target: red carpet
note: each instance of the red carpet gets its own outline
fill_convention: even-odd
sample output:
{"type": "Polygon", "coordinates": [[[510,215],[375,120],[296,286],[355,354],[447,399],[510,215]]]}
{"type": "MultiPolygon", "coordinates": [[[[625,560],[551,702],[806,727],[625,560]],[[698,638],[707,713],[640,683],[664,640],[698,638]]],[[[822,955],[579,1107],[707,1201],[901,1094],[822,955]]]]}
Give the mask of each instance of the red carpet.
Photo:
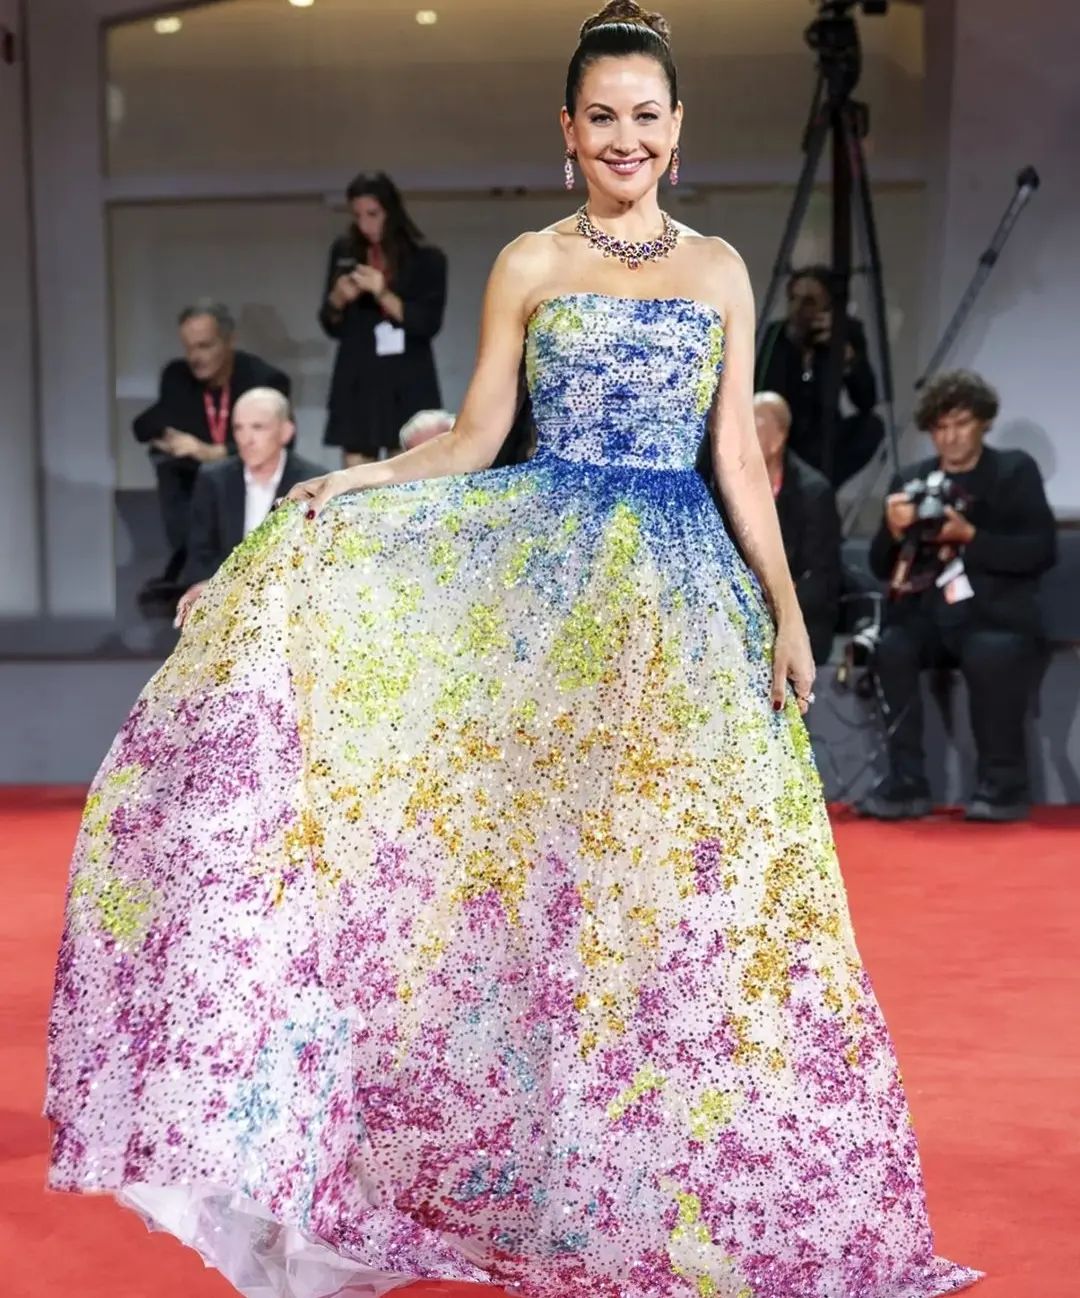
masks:
{"type": "MultiPolygon", "coordinates": [[[[916,826],[880,826],[838,816],[837,831],[860,943],[897,1042],[923,1149],[929,1196],[941,1252],[990,1273],[971,1293],[982,1298],[1075,1298],[1080,1289],[1080,810],[1044,810],[1030,826],[969,826],[948,817],[916,826]]],[[[25,794],[12,790],[0,795],[0,863],[6,885],[0,931],[5,1020],[0,1040],[0,1271],[5,1298],[226,1298],[233,1291],[172,1240],[148,1234],[136,1218],[104,1200],[44,1194],[46,1124],[39,1116],[43,1071],[43,1033],[69,853],[78,815],[78,800],[58,793],[25,794]]],[[[423,1284],[401,1292],[409,1298],[492,1298],[490,1287],[423,1284]]]]}

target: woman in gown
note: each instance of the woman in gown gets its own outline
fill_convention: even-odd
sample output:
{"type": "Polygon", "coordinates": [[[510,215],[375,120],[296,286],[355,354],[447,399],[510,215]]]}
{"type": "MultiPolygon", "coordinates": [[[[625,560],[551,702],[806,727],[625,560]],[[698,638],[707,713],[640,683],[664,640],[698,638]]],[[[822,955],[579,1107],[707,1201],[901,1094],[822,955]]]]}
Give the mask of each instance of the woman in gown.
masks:
{"type": "Polygon", "coordinates": [[[144,691],[96,777],[77,844],[52,1017],[48,1113],[55,1125],[51,1186],[109,1192],[198,1250],[248,1298],[379,1296],[422,1275],[502,1285],[528,1298],[924,1298],[965,1287],[977,1274],[934,1255],[913,1134],[893,1052],[857,950],[803,719],[813,671],[752,423],[752,296],[736,253],[663,217],[656,188],[676,149],[682,113],[662,21],[620,0],[587,23],[570,68],[563,122],[566,144],[589,189],[583,213],[507,247],[488,285],[476,373],[454,431],[392,461],[340,471],[306,484],[241,546],[189,614],[178,648],[144,691]],[[486,471],[513,416],[523,344],[540,446],[529,463],[486,471]],[[720,485],[750,567],[739,557],[693,464],[707,427],[720,485]]]}

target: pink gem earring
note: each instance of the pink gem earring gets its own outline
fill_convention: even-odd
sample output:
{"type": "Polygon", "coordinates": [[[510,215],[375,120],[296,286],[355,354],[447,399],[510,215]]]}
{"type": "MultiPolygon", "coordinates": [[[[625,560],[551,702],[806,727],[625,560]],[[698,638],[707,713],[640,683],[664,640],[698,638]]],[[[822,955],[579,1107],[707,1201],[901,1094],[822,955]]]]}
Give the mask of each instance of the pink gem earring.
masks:
{"type": "Polygon", "coordinates": [[[573,163],[576,159],[576,153],[569,149],[565,150],[564,173],[564,183],[565,187],[568,191],[573,189],[575,185],[575,176],[573,163]]]}
{"type": "Polygon", "coordinates": [[[669,177],[671,186],[676,186],[679,184],[680,150],[677,144],[673,149],[671,157],[669,177]]]}

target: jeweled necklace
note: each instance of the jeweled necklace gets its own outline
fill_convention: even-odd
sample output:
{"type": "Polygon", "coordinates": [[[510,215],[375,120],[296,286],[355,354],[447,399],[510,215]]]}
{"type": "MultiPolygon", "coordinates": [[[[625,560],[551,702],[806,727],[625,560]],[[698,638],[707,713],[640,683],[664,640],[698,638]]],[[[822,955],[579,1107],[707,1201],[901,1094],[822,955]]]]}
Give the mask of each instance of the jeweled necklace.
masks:
{"type": "Polygon", "coordinates": [[[576,214],[577,232],[584,237],[591,247],[602,253],[605,258],[614,257],[632,270],[638,269],[643,262],[656,260],[666,256],[674,250],[678,241],[678,229],[667,213],[661,212],[663,231],[657,238],[644,241],[629,241],[616,238],[595,226],[588,215],[587,206],[583,205],[576,214]]]}

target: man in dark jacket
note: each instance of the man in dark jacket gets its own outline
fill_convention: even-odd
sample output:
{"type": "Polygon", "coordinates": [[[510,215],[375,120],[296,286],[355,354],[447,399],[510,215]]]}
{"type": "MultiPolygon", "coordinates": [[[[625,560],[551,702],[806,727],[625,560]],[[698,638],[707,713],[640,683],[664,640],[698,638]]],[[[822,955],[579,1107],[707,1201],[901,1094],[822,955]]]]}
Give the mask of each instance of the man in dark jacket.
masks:
{"type": "Polygon", "coordinates": [[[787,445],[792,413],[783,397],[773,391],[756,394],[754,404],[757,432],[773,490],[785,551],[817,664],[828,661],[838,614],[841,579],[840,528],[833,489],[823,475],[803,462],[787,445]]]}
{"type": "MultiPolygon", "coordinates": [[[[831,273],[827,267],[813,266],[794,271],[788,282],[788,309],[786,319],[774,322],[766,332],[756,367],[755,389],[777,392],[784,397],[792,411],[790,446],[802,461],[819,470],[824,470],[823,424],[826,396],[827,366],[834,311],[830,287],[831,273]]],[[[867,356],[866,332],[856,318],[846,318],[843,388],[855,411],[845,417],[837,410],[830,480],[837,488],[867,464],[884,437],[884,424],[874,412],[877,396],[876,380],[867,356]]]]}
{"type": "Polygon", "coordinates": [[[263,522],[275,503],[297,483],[326,474],[326,469],[295,454],[291,449],[295,431],[287,399],[277,389],[261,388],[249,390],[239,399],[233,411],[234,431],[237,454],[215,464],[205,464],[198,470],[192,503],[184,576],[187,587],[177,611],[181,623],[207,583],[237,545],[263,522]]]}
{"type": "Polygon", "coordinates": [[[919,674],[926,666],[958,666],[967,684],[977,757],[977,784],[966,814],[970,819],[1000,821],[1022,819],[1028,814],[1029,792],[1024,729],[1041,649],[1041,627],[1037,599],[1038,578],[1056,559],[1055,523],[1035,460],[1021,450],[997,450],[984,446],[984,438],[1000,408],[996,392],[976,374],[960,371],[940,374],[923,392],[916,414],[917,425],[932,436],[938,454],[911,467],[892,481],[881,526],[869,552],[872,570],[895,587],[876,663],[887,711],[889,773],[860,807],[864,814],[889,820],[926,815],[931,807],[924,769],[919,674]],[[908,578],[903,545],[918,526],[916,506],[903,484],[924,481],[937,469],[966,503],[963,510],[946,506],[943,524],[926,534],[908,578]],[[919,566],[932,574],[919,581],[919,566]]]}
{"type": "Polygon", "coordinates": [[[184,563],[190,504],[200,466],[221,461],[235,451],[232,414],[239,396],[254,387],[271,387],[288,397],[291,383],[285,374],[258,357],[234,348],[234,322],[227,307],[211,301],[199,301],[180,312],[179,331],[185,357],[168,362],[161,376],[158,400],[132,421],[135,439],[147,445],[157,478],[159,501],[171,557],[163,575],[145,585],[141,598],[150,600],[175,598],[184,563]]]}

